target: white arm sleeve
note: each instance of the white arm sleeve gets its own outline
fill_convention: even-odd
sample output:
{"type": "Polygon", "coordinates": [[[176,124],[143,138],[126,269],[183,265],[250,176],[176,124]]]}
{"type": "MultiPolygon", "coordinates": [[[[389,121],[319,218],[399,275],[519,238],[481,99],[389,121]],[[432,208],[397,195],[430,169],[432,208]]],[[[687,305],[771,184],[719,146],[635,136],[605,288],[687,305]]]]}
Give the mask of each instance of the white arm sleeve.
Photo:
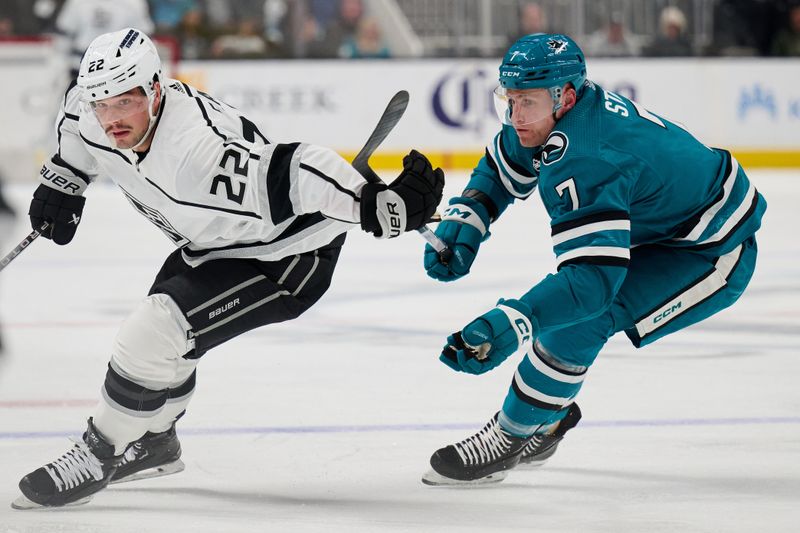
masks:
{"type": "Polygon", "coordinates": [[[347,161],[329,148],[309,144],[300,146],[300,157],[298,178],[292,185],[290,196],[291,196],[296,214],[319,212],[329,218],[355,224],[360,224],[360,193],[366,181],[347,161]]]}

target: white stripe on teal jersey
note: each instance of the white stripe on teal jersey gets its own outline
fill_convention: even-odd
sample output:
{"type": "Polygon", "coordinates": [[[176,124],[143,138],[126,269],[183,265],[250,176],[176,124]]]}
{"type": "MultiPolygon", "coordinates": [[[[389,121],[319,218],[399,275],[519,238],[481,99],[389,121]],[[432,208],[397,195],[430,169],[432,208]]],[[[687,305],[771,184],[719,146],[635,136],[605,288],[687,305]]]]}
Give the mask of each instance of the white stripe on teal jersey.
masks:
{"type": "Polygon", "coordinates": [[[535,189],[538,177],[534,176],[527,176],[515,171],[511,164],[504,156],[500,143],[502,143],[502,132],[496,135],[491,146],[487,146],[487,150],[498,170],[498,175],[503,185],[514,197],[522,199],[526,198],[532,194],[535,189]],[[517,188],[525,189],[530,187],[530,190],[521,193],[517,188]]]}
{"type": "Polygon", "coordinates": [[[594,233],[611,230],[617,230],[630,231],[630,220],[610,220],[600,222],[590,223],[586,225],[567,230],[553,236],[553,244],[557,245],[573,239],[594,233]]]}

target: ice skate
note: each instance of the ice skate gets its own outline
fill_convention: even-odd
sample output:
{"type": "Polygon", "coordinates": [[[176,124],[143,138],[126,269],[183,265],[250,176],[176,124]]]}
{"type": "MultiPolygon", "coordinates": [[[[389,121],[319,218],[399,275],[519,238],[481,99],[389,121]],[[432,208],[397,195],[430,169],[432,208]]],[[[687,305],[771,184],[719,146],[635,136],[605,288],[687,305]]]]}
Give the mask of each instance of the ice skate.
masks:
{"type": "Polygon", "coordinates": [[[106,487],[114,473],[121,456],[114,456],[114,446],[105,441],[97,431],[90,418],[82,440],[74,442],[74,446],[59,458],[28,474],[20,481],[19,486],[23,494],[12,503],[12,508],[22,510],[46,507],[58,507],[79,505],[89,502],[95,493],[106,487]]]}
{"type": "Polygon", "coordinates": [[[128,448],[124,454],[119,465],[110,482],[112,484],[164,476],[184,471],[185,466],[181,459],[181,448],[174,425],[168,431],[159,433],[147,433],[128,448]]]}
{"type": "Polygon", "coordinates": [[[480,485],[500,482],[505,478],[509,470],[517,465],[528,439],[510,435],[499,426],[497,413],[478,433],[462,441],[437,450],[430,459],[432,469],[423,475],[422,480],[424,484],[436,486],[471,485],[480,485]]]}
{"type": "Polygon", "coordinates": [[[534,468],[542,465],[556,452],[559,442],[563,439],[566,432],[575,427],[581,419],[581,411],[577,404],[573,403],[570,406],[566,415],[558,424],[550,434],[535,434],[528,442],[524,448],[517,469],[521,469],[534,468]]]}

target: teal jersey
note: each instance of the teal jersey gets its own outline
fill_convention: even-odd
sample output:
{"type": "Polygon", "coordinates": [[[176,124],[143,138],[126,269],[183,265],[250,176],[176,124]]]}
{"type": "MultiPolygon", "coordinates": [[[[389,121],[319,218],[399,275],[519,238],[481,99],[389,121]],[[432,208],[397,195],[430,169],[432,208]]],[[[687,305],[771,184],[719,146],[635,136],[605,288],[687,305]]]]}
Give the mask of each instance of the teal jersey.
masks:
{"type": "Polygon", "coordinates": [[[513,128],[504,126],[475,170],[467,187],[484,191],[498,206],[498,215],[515,199],[529,196],[537,186],[549,216],[558,272],[545,278],[521,298],[532,307],[542,330],[564,327],[599,315],[610,306],[626,275],[632,247],[651,244],[682,248],[715,257],[731,251],[758,229],[767,204],[728,152],[705,146],[682,127],[648,111],[635,102],[588,82],[578,104],[561,118],[541,149],[521,147],[513,128]]]}

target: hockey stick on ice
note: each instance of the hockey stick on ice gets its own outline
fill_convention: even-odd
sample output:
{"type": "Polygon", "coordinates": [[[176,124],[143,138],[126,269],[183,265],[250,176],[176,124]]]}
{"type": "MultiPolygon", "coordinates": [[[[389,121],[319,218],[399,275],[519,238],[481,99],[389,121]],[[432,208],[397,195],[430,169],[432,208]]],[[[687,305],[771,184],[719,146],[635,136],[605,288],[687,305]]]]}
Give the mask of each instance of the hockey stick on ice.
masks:
{"type": "Polygon", "coordinates": [[[46,230],[49,226],[49,222],[45,222],[36,230],[34,230],[28,235],[10,252],[0,261],[0,272],[13,260],[29,246],[34,240],[40,236],[42,232],[46,230]]]}
{"type": "MultiPolygon", "coordinates": [[[[369,158],[401,119],[409,103],[409,93],[402,89],[392,97],[373,131],[362,148],[353,160],[352,165],[369,183],[382,183],[381,179],[369,165],[369,158]]],[[[442,262],[447,265],[452,256],[452,252],[443,241],[436,236],[426,225],[417,230],[422,236],[437,252],[442,262]]]]}

